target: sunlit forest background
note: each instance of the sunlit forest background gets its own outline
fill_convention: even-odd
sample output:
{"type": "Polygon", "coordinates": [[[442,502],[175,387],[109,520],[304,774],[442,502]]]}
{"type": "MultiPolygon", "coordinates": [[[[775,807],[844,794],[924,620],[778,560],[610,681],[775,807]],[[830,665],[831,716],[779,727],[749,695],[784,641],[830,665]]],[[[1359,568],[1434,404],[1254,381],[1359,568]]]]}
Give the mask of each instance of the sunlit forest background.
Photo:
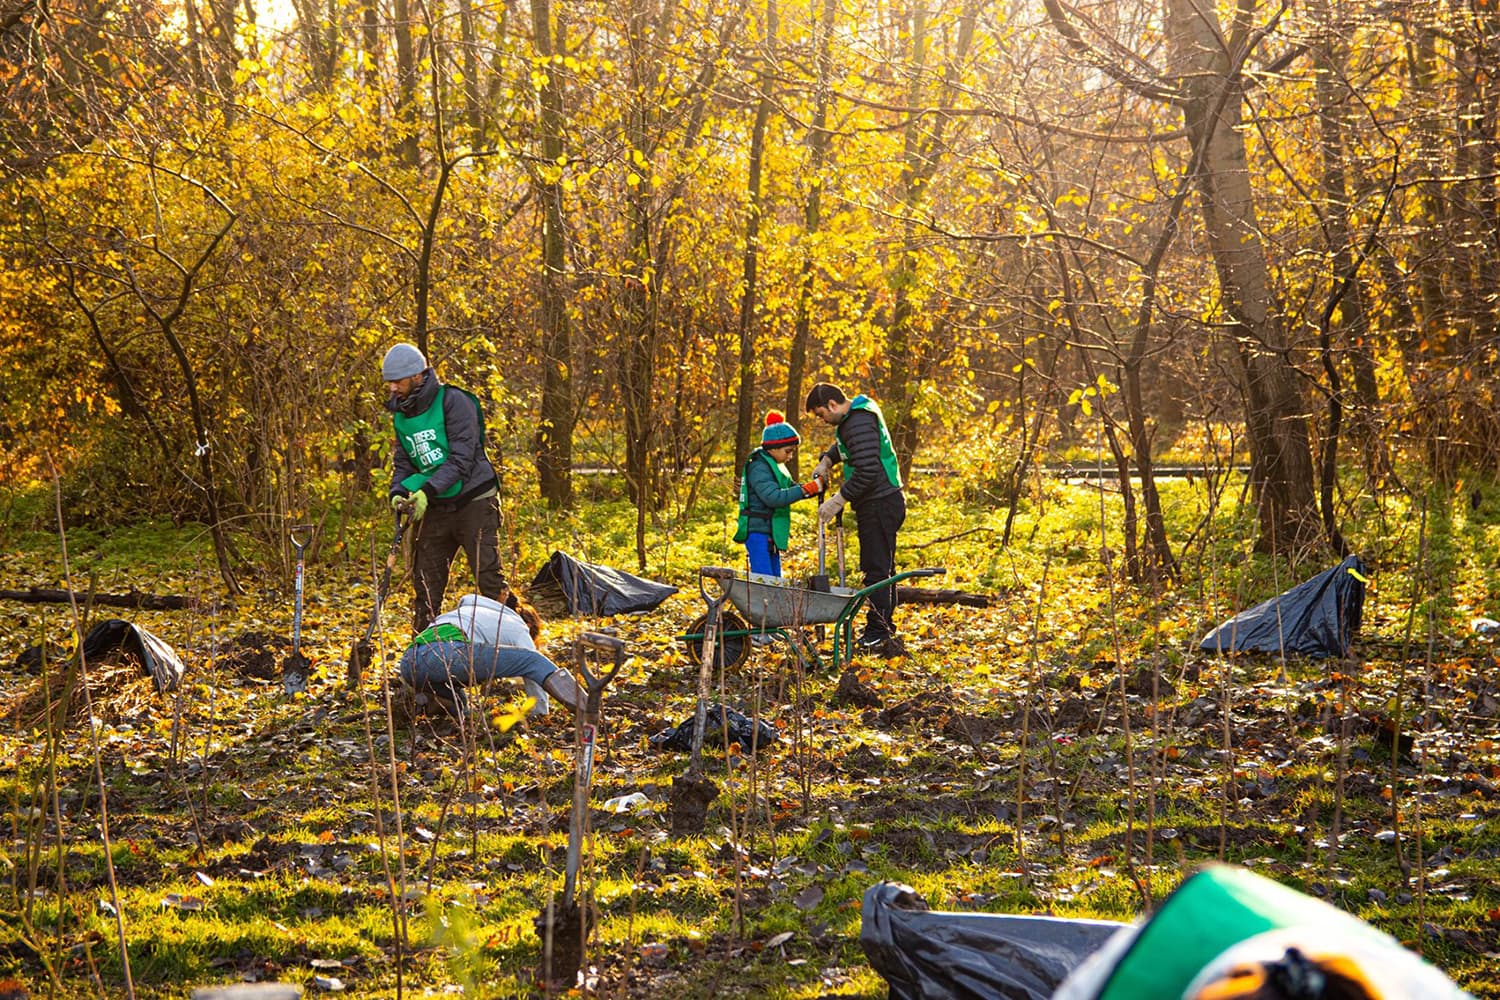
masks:
{"type": "MultiPolygon", "coordinates": [[[[1500,605],[1500,9],[1494,0],[201,0],[0,0],[0,663],[0,826],[0,995],[104,996],[179,997],[190,982],[345,978],[357,995],[533,995],[544,951],[532,920],[561,883],[568,816],[597,824],[580,884],[598,900],[591,992],[625,997],[882,997],[886,988],[860,948],[860,894],[880,878],[909,882],[936,908],[1132,919],[1205,859],[1248,865],[1387,929],[1479,996],[1500,996],[1500,605]],[[571,717],[525,718],[523,709],[398,725],[391,692],[411,585],[371,586],[393,522],[383,501],[393,445],[379,361],[400,340],[484,401],[489,453],[500,472],[504,568],[523,589],[554,548],[679,587],[653,614],[547,618],[543,648],[568,666],[578,630],[608,628],[633,657],[605,701],[594,810],[575,811],[571,717]],[[807,389],[823,379],[879,400],[910,480],[898,565],[977,603],[900,599],[906,655],[812,664],[790,639],[717,672],[716,698],[776,724],[778,742],[758,757],[734,742],[708,757],[723,790],[701,835],[666,824],[682,761],[649,741],[696,712],[713,666],[700,568],[735,565],[733,482],[772,408],[803,428],[802,473],[832,435],[803,412],[807,389]],[[1371,592],[1358,651],[1327,661],[1214,656],[1198,647],[1206,629],[1353,553],[1365,560],[1371,592]],[[165,695],[128,666],[110,693],[79,645],[96,596],[122,602],[184,656],[188,681],[165,695]],[[300,651],[303,637],[320,670],[308,694],[283,694],[271,649],[300,651]],[[377,666],[346,676],[344,653],[361,634],[383,649],[377,666]],[[301,547],[288,527],[312,523],[304,633],[301,547]],[[137,596],[178,598],[177,614],[140,608],[137,596]]],[[[807,503],[798,508],[786,576],[843,574],[842,528],[819,535],[807,503]]]]}
{"type": "Polygon", "coordinates": [[[1014,506],[1041,463],[1079,457],[1124,472],[1126,563],[1137,576],[1175,572],[1155,484],[1156,464],[1249,469],[1261,550],[1342,550],[1353,498],[1496,466],[1500,439],[1494,396],[1500,318],[1500,127],[1495,79],[1500,16],[1490,2],[1139,3],[805,0],[568,2],[455,0],[119,2],[11,0],[0,19],[0,244],[0,471],[9,517],[21,488],[58,481],[67,519],[99,526],[161,516],[210,525],[226,589],[307,510],[346,510],[371,494],[390,447],[377,372],[380,353],[397,339],[417,343],[448,377],[483,396],[508,493],[573,506],[580,469],[621,472],[638,512],[637,564],[652,518],[690,516],[708,467],[734,468],[771,407],[801,418],[806,387],[827,378],[882,400],[904,463],[946,471],[977,493],[1014,506]]]}

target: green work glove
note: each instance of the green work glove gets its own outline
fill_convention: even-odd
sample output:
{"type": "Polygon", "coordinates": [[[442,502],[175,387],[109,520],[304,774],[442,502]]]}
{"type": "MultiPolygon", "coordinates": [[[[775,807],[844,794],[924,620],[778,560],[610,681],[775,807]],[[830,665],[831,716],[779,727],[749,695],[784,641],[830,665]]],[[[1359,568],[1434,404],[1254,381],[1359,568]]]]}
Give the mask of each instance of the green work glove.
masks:
{"type": "Polygon", "coordinates": [[[394,493],[389,498],[389,505],[393,511],[398,514],[409,506],[410,501],[408,495],[401,493],[394,493]]]}
{"type": "Polygon", "coordinates": [[[409,496],[412,503],[412,517],[413,521],[420,521],[424,515],[428,507],[429,499],[425,491],[419,490],[414,492],[409,496]]]}

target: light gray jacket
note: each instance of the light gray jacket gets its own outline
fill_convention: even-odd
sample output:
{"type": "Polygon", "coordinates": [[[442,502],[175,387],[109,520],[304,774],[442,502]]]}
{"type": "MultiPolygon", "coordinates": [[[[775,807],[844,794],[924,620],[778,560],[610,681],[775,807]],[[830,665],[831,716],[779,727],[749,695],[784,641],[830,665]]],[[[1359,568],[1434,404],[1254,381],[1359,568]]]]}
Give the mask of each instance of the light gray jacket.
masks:
{"type": "Polygon", "coordinates": [[[450,624],[460,629],[475,645],[507,646],[537,649],[525,621],[515,611],[492,599],[476,594],[466,594],[460,598],[456,608],[434,619],[433,624],[450,624]]]}

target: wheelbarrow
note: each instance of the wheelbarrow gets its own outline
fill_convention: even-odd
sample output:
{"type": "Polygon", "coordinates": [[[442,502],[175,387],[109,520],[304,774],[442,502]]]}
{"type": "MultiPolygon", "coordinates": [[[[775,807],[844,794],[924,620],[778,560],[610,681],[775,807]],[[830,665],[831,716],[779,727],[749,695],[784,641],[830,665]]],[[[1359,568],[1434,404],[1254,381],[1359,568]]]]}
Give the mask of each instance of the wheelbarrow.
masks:
{"type": "Polygon", "coordinates": [[[712,633],[716,668],[737,667],[746,660],[755,635],[795,640],[816,669],[823,667],[816,650],[801,639],[801,626],[832,624],[831,668],[836,669],[853,659],[855,619],[871,595],[911,578],[938,576],[947,572],[942,566],[910,570],[859,589],[831,585],[826,591],[804,588],[781,578],[717,567],[701,567],[699,573],[699,590],[709,610],[692,624],[688,632],[678,637],[698,661],[702,659],[705,637],[710,634],[710,620],[718,615],[712,633]],[[721,608],[726,601],[734,607],[733,611],[721,608]],[[710,580],[718,593],[710,596],[710,580]]]}

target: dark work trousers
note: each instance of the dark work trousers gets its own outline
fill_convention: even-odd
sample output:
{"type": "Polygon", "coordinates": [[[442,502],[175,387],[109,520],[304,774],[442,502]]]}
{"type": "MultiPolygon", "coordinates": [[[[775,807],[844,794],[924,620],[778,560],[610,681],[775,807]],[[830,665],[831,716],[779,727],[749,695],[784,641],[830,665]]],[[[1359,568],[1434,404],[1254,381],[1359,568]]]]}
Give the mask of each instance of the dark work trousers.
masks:
{"type": "Polygon", "coordinates": [[[452,560],[460,548],[465,552],[471,577],[462,592],[476,591],[483,596],[497,600],[507,585],[501,572],[498,534],[499,518],[498,494],[473,499],[455,509],[449,509],[439,501],[434,501],[422,519],[416,523],[413,541],[413,632],[423,631],[441,611],[452,560]]]}
{"type": "MultiPolygon", "coordinates": [[[[860,566],[866,587],[888,579],[895,574],[895,555],[897,535],[906,515],[906,506],[903,492],[897,492],[863,501],[854,506],[860,550],[860,566]]],[[[894,635],[893,614],[896,603],[895,587],[886,587],[867,596],[868,607],[865,627],[860,641],[884,639],[894,635]]]]}

